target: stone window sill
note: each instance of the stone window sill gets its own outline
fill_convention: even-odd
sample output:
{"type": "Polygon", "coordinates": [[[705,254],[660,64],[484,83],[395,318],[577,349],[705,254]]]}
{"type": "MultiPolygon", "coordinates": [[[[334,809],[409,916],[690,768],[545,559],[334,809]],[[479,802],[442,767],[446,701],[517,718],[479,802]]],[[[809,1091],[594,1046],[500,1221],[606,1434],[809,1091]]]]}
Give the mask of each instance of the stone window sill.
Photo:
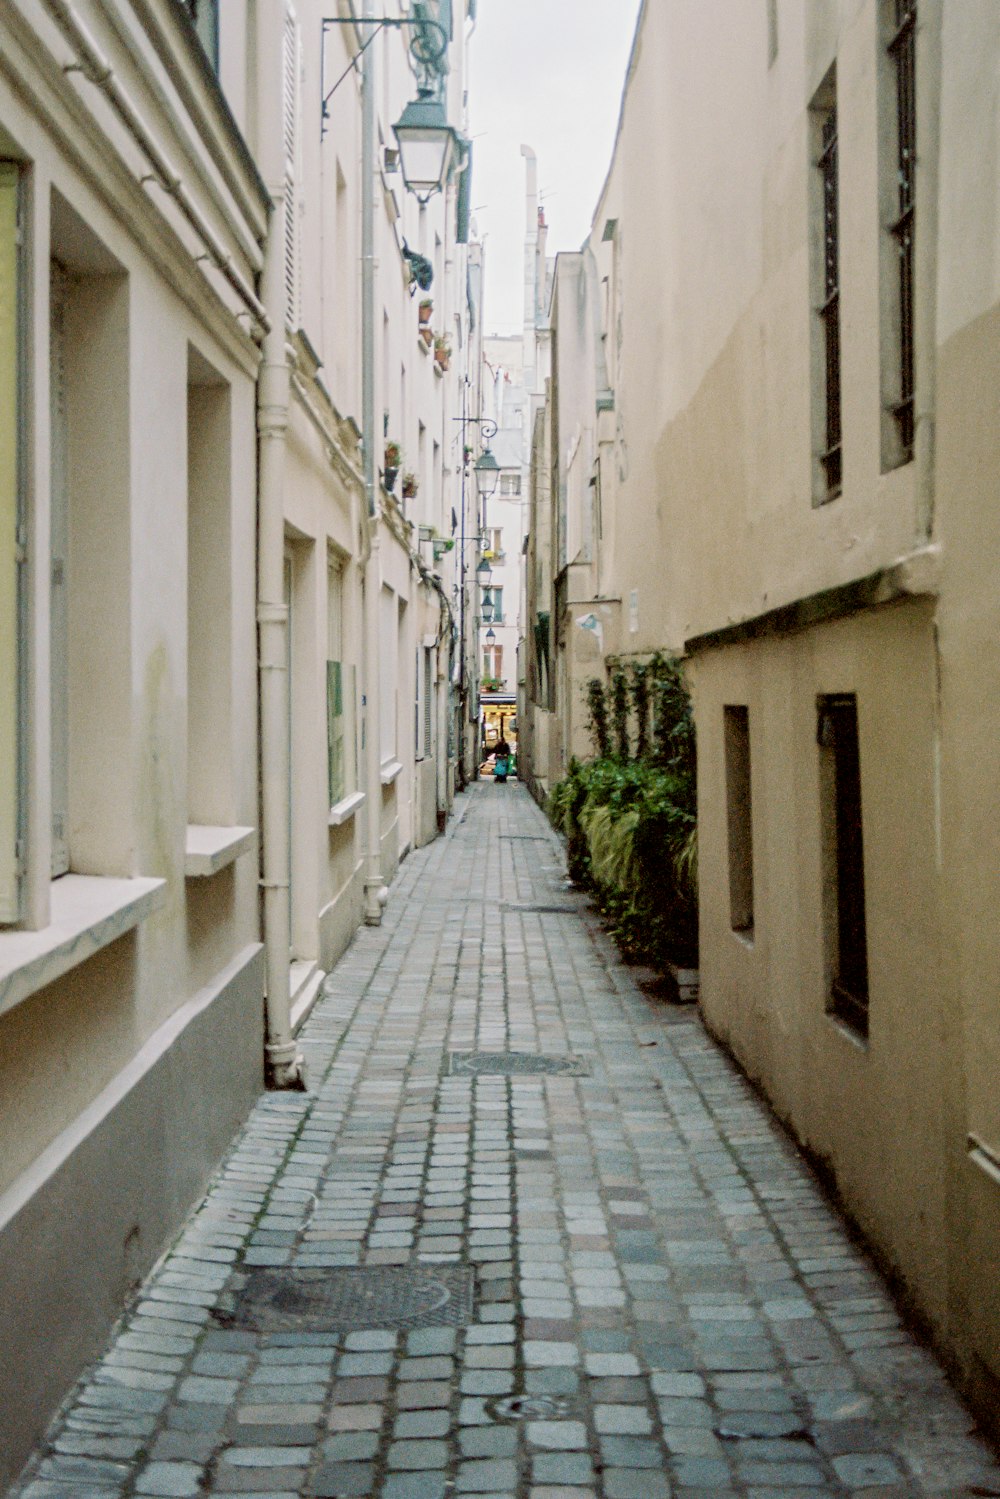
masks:
{"type": "Polygon", "coordinates": [[[403,768],[402,763],[397,760],[390,760],[382,763],[381,768],[381,783],[384,787],[392,784],[401,773],[403,768]]]}
{"type": "Polygon", "coordinates": [[[0,1014],[11,1009],[138,925],[153,911],[161,906],[165,898],[166,880],[145,878],[125,879],[68,874],[51,883],[49,925],[38,931],[11,931],[0,933],[0,1014]]]}
{"type": "Polygon", "coordinates": [[[331,807],[329,812],[328,823],[331,827],[340,826],[351,818],[363,807],[366,797],[364,792],[356,791],[343,798],[331,807]]]}
{"type": "Polygon", "coordinates": [[[237,826],[225,827],[195,824],[187,826],[186,832],[184,873],[187,878],[200,878],[209,877],[231,864],[254,845],[257,829],[237,826]]]}

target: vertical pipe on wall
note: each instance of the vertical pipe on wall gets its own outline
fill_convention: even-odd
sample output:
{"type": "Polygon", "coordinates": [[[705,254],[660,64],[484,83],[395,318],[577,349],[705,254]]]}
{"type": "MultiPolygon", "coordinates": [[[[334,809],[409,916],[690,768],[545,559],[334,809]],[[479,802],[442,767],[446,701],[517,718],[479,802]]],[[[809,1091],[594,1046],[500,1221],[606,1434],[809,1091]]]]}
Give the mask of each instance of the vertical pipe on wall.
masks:
{"type": "MultiPolygon", "coordinates": [[[[364,896],[364,918],[367,925],[379,925],[388,894],[382,875],[381,846],[382,789],[381,779],[380,684],[380,606],[381,596],[379,510],[376,480],[375,353],[375,161],[376,135],[374,46],[367,46],[362,55],[362,300],[362,431],[368,538],[364,593],[365,671],[365,716],[366,842],[364,896]]],[[[371,32],[364,22],[373,15],[373,0],[363,0],[362,23],[366,42],[371,32]]]]}
{"type": "MultiPolygon", "coordinates": [[[[284,597],[284,484],[290,377],[285,354],[284,181],[282,163],[268,162],[267,179],[272,202],[262,277],[262,298],[269,321],[258,378],[258,586],[257,609],[259,664],[261,816],[261,877],[266,975],[266,1072],[269,1085],[276,1088],[304,1087],[303,1063],[290,1029],[290,933],[289,740],[288,609],[284,597]]],[[[263,60],[259,82],[260,140],[281,139],[281,69],[267,64],[280,57],[284,12],[279,0],[272,0],[259,11],[265,34],[258,54],[263,60]]]]}

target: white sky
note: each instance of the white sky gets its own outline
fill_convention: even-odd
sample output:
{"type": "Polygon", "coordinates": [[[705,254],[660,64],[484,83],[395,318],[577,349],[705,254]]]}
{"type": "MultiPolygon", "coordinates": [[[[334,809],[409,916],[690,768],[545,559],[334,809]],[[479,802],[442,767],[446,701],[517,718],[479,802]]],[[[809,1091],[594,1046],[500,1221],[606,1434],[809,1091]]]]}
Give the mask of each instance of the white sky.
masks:
{"type": "Polygon", "coordinates": [[[469,98],[471,133],[474,139],[472,214],[485,248],[486,274],[484,325],[489,334],[520,331],[523,314],[523,250],[525,230],[525,163],[519,152],[523,142],[537,153],[539,189],[549,226],[548,253],[578,249],[586,237],[610,161],[639,0],[479,0],[479,21],[471,46],[469,98]]]}

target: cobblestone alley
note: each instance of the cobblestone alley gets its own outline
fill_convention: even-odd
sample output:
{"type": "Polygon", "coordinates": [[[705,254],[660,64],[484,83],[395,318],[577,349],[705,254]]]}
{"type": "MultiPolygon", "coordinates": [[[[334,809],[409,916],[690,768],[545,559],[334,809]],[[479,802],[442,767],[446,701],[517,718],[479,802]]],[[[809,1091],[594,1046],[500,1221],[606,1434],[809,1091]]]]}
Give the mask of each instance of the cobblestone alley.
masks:
{"type": "Polygon", "coordinates": [[[560,847],[523,787],[476,786],[446,837],[405,861],[381,929],[363,931],[332,976],[303,1034],[311,1092],[263,1096],[186,1231],[143,1289],[105,1357],[79,1385],[14,1494],[21,1499],[115,1499],[206,1494],[444,1499],[445,1494],[530,1495],[532,1499],[799,1499],[808,1496],[1000,1495],[1000,1472],[931,1357],[902,1329],[886,1292],[769,1114],[702,1030],[696,1012],[648,999],[619,964],[580,897],[565,887],[560,847]]]}

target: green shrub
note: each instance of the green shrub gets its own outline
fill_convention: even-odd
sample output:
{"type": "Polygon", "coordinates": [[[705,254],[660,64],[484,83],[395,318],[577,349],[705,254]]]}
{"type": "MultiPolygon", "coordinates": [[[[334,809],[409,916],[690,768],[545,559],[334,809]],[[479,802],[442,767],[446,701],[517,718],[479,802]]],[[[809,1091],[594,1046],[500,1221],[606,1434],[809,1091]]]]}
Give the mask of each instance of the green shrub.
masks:
{"type": "Polygon", "coordinates": [[[639,674],[633,669],[633,702],[639,723],[635,760],[628,759],[628,678],[623,668],[615,670],[611,691],[617,756],[612,756],[606,690],[596,678],[590,685],[591,728],[598,757],[588,762],[571,761],[565,778],[551,790],[548,805],[549,817],[566,838],[569,877],[577,883],[591,889],[625,957],[663,968],[670,962],[696,967],[698,946],[695,740],[691,708],[679,662],[656,656],[639,674]],[[643,729],[652,697],[653,735],[651,746],[643,729]]]}

